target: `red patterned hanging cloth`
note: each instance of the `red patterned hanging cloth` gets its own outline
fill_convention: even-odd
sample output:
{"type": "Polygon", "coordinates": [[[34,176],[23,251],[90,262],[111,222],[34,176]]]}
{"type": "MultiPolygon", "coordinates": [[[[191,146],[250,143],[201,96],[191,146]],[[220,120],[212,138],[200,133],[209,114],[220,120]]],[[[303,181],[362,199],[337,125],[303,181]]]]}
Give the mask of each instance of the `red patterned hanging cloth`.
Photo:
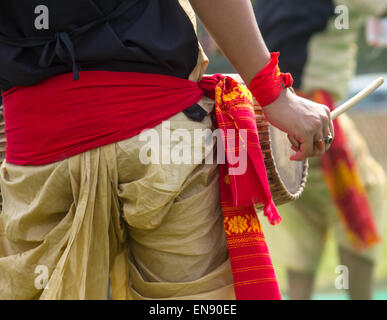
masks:
{"type": "MultiPolygon", "coordinates": [[[[272,300],[281,299],[280,293],[275,273],[263,232],[254,207],[254,203],[264,203],[264,214],[272,225],[279,223],[281,219],[272,199],[258,136],[252,93],[244,86],[230,77],[224,77],[220,75],[203,78],[199,86],[205,90],[209,96],[215,100],[215,109],[217,124],[221,132],[224,150],[226,155],[226,164],[219,164],[221,202],[224,225],[233,275],[236,298],[241,300],[260,299],[272,300]],[[246,157],[247,164],[244,173],[238,170],[240,163],[235,163],[235,158],[246,157]]],[[[266,67],[256,75],[249,87],[254,93],[259,103],[264,106],[275,100],[283,89],[291,86],[292,80],[289,74],[280,74],[278,67],[278,55],[276,52],[266,67]],[[267,83],[264,87],[261,82],[267,83]]]]}

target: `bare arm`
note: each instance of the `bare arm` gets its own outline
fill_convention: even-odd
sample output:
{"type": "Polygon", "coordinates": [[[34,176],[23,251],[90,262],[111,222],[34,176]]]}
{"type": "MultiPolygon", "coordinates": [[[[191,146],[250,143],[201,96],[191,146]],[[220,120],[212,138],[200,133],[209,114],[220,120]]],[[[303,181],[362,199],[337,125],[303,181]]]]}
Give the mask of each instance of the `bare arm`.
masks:
{"type": "Polygon", "coordinates": [[[190,0],[192,6],[198,16],[204,25],[228,59],[241,76],[245,83],[249,84],[258,71],[262,69],[270,60],[270,54],[263,40],[258,27],[256,21],[252,6],[250,0],[190,0]]]}
{"type": "MultiPolygon", "coordinates": [[[[225,55],[248,85],[254,77],[267,63],[270,59],[270,55],[259,30],[250,0],[189,0],[197,15],[225,55]]],[[[324,138],[333,133],[333,127],[330,117],[329,109],[325,106],[298,97],[288,90],[283,90],[279,98],[271,104],[264,108],[265,117],[270,123],[280,129],[299,142],[300,150],[290,159],[295,160],[303,160],[307,157],[322,155],[330,146],[326,145],[320,150],[316,149],[314,142],[324,138]]]]}

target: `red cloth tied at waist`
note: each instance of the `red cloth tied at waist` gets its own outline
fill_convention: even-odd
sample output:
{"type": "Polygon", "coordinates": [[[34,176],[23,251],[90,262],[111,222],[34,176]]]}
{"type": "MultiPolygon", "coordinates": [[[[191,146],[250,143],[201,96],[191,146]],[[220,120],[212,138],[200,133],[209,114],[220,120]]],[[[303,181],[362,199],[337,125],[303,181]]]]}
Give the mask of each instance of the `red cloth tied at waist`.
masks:
{"type": "Polygon", "coordinates": [[[223,130],[222,139],[224,143],[226,155],[226,164],[220,166],[220,182],[222,206],[233,274],[235,291],[238,299],[279,299],[280,295],[269,253],[253,205],[258,202],[264,204],[264,212],[272,224],[279,222],[280,218],[272,200],[256,127],[251,94],[247,89],[231,78],[218,75],[204,78],[199,84],[188,80],[164,75],[99,71],[82,71],[78,81],[72,81],[72,74],[64,74],[56,76],[29,87],[14,87],[3,94],[7,141],[6,161],[19,165],[42,165],[62,160],[88,150],[135,136],[145,129],[151,128],[196,103],[206,94],[215,98],[216,116],[219,128],[223,130]],[[235,149],[247,153],[247,169],[242,175],[230,175],[229,171],[233,165],[227,160],[232,150],[228,147],[228,139],[235,139],[235,149]],[[239,133],[244,128],[247,132],[247,140],[239,142],[239,133]],[[228,129],[234,129],[235,134],[230,136],[228,129]]]}
{"type": "Polygon", "coordinates": [[[116,142],[139,134],[142,130],[153,127],[199,101],[204,94],[195,82],[189,81],[175,77],[150,74],[98,71],[82,71],[80,80],[74,81],[70,73],[55,76],[30,87],[15,87],[3,93],[4,112],[7,140],[6,160],[11,163],[19,165],[43,165],[61,160],[100,146],[116,142]]]}

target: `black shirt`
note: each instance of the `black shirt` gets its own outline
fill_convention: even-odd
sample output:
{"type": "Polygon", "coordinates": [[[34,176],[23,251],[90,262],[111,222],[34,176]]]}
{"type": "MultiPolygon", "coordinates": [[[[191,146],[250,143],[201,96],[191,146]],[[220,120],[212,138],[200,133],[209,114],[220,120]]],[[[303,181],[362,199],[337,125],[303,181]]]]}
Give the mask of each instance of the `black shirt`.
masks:
{"type": "Polygon", "coordinates": [[[49,77],[62,73],[73,72],[75,80],[78,76],[78,70],[97,70],[154,73],[187,78],[196,66],[199,52],[198,42],[194,28],[188,16],[177,0],[16,0],[0,1],[0,90],[5,91],[14,86],[34,84],[49,77]],[[47,6],[48,12],[49,29],[38,30],[35,26],[35,21],[39,14],[35,13],[35,8],[41,5],[47,6]]]}

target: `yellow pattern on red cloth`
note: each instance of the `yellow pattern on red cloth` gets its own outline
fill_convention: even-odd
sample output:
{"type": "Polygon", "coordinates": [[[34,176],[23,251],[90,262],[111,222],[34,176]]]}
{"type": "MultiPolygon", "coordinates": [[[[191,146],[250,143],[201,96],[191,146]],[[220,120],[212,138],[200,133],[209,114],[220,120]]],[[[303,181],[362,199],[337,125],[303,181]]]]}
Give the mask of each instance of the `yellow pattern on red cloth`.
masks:
{"type": "MultiPolygon", "coordinates": [[[[231,152],[238,155],[242,152],[246,152],[250,161],[246,174],[241,177],[229,174],[230,164],[219,165],[221,200],[224,226],[234,280],[234,288],[237,299],[281,299],[279,289],[274,270],[261,226],[253,205],[254,201],[264,201],[264,193],[269,191],[258,183],[263,179],[267,179],[266,172],[262,173],[256,163],[262,161],[262,157],[254,113],[253,100],[252,96],[248,89],[229,77],[225,77],[220,80],[215,89],[215,108],[218,127],[223,129],[222,138],[227,160],[231,152]],[[242,137],[240,130],[244,129],[247,133],[247,137],[242,137]],[[228,147],[230,141],[235,142],[228,147]],[[244,201],[237,203],[242,197],[244,201]],[[227,131],[232,128],[232,132],[227,131]]],[[[273,224],[280,220],[270,196],[271,204],[267,204],[265,212],[273,224]]]]}

